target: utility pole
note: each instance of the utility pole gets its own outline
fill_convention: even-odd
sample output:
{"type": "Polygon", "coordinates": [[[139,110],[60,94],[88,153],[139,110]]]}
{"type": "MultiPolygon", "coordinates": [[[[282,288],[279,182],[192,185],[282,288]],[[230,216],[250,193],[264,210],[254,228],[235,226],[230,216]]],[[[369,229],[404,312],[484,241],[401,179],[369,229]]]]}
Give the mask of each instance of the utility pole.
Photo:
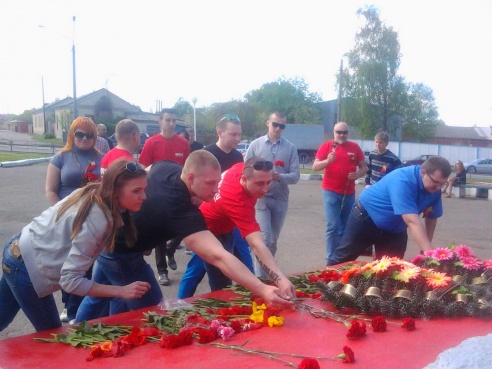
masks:
{"type": "Polygon", "coordinates": [[[51,131],[49,126],[47,126],[46,119],[45,104],[44,85],[44,78],[42,75],[42,102],[43,116],[44,132],[46,133],[50,133],[50,131],[51,131]]]}
{"type": "Polygon", "coordinates": [[[341,61],[339,75],[339,89],[337,105],[337,122],[340,122],[342,118],[341,119],[342,111],[342,90],[343,62],[343,58],[341,61]]]}

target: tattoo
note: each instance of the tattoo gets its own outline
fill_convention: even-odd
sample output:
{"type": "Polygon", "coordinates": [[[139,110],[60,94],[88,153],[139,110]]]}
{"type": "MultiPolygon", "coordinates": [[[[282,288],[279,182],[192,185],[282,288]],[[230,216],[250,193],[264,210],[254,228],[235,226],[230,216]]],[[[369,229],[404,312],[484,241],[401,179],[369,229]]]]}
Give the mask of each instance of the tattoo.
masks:
{"type": "Polygon", "coordinates": [[[279,278],[278,274],[275,273],[267,266],[260,260],[258,259],[259,264],[269,277],[277,284],[281,279],[279,278]]]}

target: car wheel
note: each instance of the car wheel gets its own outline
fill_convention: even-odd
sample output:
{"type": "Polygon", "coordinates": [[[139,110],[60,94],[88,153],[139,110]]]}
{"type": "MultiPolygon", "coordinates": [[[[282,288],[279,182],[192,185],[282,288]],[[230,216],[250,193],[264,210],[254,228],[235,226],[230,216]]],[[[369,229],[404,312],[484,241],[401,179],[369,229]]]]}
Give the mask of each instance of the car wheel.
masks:
{"type": "Polygon", "coordinates": [[[468,173],[476,173],[476,168],[473,166],[469,166],[467,170],[468,173]]]}

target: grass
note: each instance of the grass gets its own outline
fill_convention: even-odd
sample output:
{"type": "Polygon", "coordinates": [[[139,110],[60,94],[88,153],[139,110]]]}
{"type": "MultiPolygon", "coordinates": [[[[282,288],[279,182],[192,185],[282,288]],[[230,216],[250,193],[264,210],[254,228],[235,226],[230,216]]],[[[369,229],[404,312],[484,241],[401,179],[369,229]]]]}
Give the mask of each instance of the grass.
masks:
{"type": "Polygon", "coordinates": [[[4,152],[0,151],[0,162],[9,161],[13,161],[27,159],[39,158],[48,157],[52,156],[52,154],[34,153],[11,152],[4,152]]]}
{"type": "Polygon", "coordinates": [[[64,146],[63,140],[60,138],[49,139],[45,139],[43,135],[35,134],[31,134],[31,136],[33,139],[34,140],[43,143],[49,144],[53,144],[57,146],[64,146]]]}

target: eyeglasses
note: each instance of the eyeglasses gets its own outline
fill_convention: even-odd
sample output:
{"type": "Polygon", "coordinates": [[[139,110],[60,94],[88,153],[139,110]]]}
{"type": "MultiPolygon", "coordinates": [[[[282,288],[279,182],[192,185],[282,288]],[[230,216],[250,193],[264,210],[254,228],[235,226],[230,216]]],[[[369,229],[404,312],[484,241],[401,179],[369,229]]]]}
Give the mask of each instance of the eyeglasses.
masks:
{"type": "Polygon", "coordinates": [[[272,126],[275,128],[279,128],[283,130],[284,128],[285,130],[286,126],[287,125],[279,123],[275,122],[272,122],[272,126]]]}
{"type": "Polygon", "coordinates": [[[130,162],[126,164],[125,169],[132,173],[138,173],[136,172],[140,169],[140,165],[138,163],[134,162],[130,162]]]}
{"type": "Polygon", "coordinates": [[[349,131],[348,133],[348,130],[340,131],[341,130],[336,130],[335,133],[337,134],[344,135],[348,135],[349,131]]]}
{"type": "Polygon", "coordinates": [[[250,165],[249,165],[244,168],[252,167],[256,170],[262,170],[269,171],[273,169],[273,163],[269,161],[258,161],[250,165]]]}
{"type": "Polygon", "coordinates": [[[441,187],[445,185],[447,182],[448,181],[442,182],[440,182],[436,180],[428,173],[426,173],[428,176],[433,182],[437,187],[441,187]]]}
{"type": "Polygon", "coordinates": [[[85,133],[80,131],[76,131],[74,134],[74,135],[77,139],[81,139],[81,140],[85,137],[89,140],[94,139],[94,137],[95,137],[93,133],[85,133]]]}
{"type": "Polygon", "coordinates": [[[237,115],[233,114],[225,114],[223,118],[220,121],[220,122],[225,121],[238,121],[236,122],[241,123],[240,119],[237,115]]]}

